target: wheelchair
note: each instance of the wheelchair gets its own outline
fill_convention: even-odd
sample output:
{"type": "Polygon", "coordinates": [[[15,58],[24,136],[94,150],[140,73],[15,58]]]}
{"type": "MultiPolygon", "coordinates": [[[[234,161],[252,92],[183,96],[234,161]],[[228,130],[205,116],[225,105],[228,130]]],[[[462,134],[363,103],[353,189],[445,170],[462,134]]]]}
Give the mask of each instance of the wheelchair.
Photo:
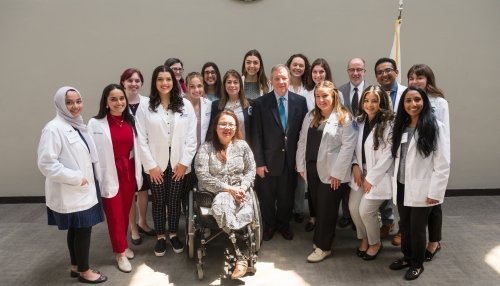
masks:
{"type": "MultiPolygon", "coordinates": [[[[207,247],[214,239],[225,233],[218,225],[216,221],[209,212],[216,194],[202,190],[198,190],[196,187],[189,191],[188,196],[186,227],[186,242],[187,252],[190,259],[194,258],[196,252],[197,257],[196,274],[199,280],[202,280],[204,276],[204,259],[207,247]]],[[[226,247],[224,253],[224,276],[230,276],[235,268],[237,257],[233,253],[241,255],[247,260],[248,264],[247,273],[256,273],[256,269],[257,255],[261,245],[263,232],[262,221],[258,199],[254,190],[248,192],[253,199],[253,203],[254,217],[252,221],[240,230],[231,232],[229,239],[232,245],[235,250],[231,251],[229,247],[226,247]],[[245,249],[241,252],[239,249],[242,242],[245,249]]]]}

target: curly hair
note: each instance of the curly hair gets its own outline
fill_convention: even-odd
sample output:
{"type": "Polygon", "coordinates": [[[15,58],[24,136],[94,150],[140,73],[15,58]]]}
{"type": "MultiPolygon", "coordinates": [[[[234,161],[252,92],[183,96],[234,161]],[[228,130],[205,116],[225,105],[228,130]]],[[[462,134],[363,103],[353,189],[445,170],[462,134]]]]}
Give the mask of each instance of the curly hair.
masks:
{"type": "Polygon", "coordinates": [[[374,150],[378,150],[381,142],[385,148],[386,141],[385,143],[384,139],[384,132],[388,125],[392,123],[395,117],[394,113],[392,109],[391,101],[387,93],[378,85],[369,85],[363,92],[360,101],[359,114],[356,118],[356,121],[360,123],[365,122],[365,124],[370,124],[370,126],[375,126],[374,135],[373,137],[374,141],[374,150]],[[376,114],[374,118],[368,123],[368,115],[364,109],[363,103],[367,95],[372,94],[378,99],[379,109],[376,114]]]}
{"type": "Polygon", "coordinates": [[[178,82],[175,77],[175,75],[171,68],[167,66],[162,65],[155,68],[152,75],[151,84],[151,89],[149,99],[150,97],[149,105],[149,109],[154,112],[157,112],[157,109],[161,102],[160,95],[156,85],[157,78],[160,72],[168,72],[172,79],[172,89],[169,94],[170,96],[170,103],[167,109],[171,109],[174,112],[182,113],[183,111],[184,103],[181,94],[178,82]]]}

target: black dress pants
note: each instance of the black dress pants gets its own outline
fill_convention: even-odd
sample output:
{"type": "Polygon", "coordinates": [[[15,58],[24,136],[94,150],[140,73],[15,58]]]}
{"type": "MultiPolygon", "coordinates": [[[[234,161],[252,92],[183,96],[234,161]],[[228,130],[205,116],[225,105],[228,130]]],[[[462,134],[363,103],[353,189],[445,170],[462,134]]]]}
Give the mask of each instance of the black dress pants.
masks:
{"type": "Polygon", "coordinates": [[[280,230],[284,230],[289,229],[289,222],[292,216],[294,201],[295,191],[297,180],[297,172],[293,170],[289,170],[286,163],[280,176],[271,176],[267,175],[263,178],[259,178],[256,184],[260,204],[261,214],[266,228],[272,228],[280,230]]]}
{"type": "Polygon", "coordinates": [[[428,224],[428,234],[429,242],[437,242],[441,241],[442,227],[442,211],[441,204],[440,204],[433,206],[429,215],[428,224]]]}
{"type": "Polygon", "coordinates": [[[308,186],[314,206],[316,214],[316,226],[314,232],[313,241],[315,245],[324,251],[330,250],[333,240],[335,236],[336,224],[338,217],[340,202],[345,193],[350,189],[347,183],[342,183],[339,189],[333,190],[329,184],[324,184],[319,178],[316,167],[316,162],[308,162],[306,165],[308,186]]]}
{"type": "Polygon", "coordinates": [[[404,259],[410,262],[412,266],[418,268],[422,267],[424,261],[426,245],[426,231],[429,214],[431,211],[432,207],[412,207],[404,206],[404,199],[405,185],[398,182],[397,185],[397,202],[400,219],[399,226],[401,234],[401,249],[404,255],[404,259]]]}

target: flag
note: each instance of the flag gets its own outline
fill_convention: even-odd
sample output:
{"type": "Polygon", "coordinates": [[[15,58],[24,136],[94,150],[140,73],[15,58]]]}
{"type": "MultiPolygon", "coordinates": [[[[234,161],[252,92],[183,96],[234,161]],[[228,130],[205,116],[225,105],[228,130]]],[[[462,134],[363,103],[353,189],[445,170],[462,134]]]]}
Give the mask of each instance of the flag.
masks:
{"type": "Polygon", "coordinates": [[[401,73],[402,75],[401,66],[401,61],[400,40],[400,31],[402,20],[401,16],[400,16],[396,19],[395,24],[395,31],[393,44],[390,55],[390,58],[394,59],[396,63],[397,68],[399,72],[397,78],[397,82],[401,84],[401,73]]]}
{"type": "Polygon", "coordinates": [[[402,72],[401,67],[401,59],[400,38],[400,31],[402,20],[399,16],[396,20],[394,25],[395,31],[393,43],[390,55],[390,58],[394,59],[396,63],[397,68],[399,72],[397,78],[397,82],[400,83],[401,81],[401,76],[402,72]]]}

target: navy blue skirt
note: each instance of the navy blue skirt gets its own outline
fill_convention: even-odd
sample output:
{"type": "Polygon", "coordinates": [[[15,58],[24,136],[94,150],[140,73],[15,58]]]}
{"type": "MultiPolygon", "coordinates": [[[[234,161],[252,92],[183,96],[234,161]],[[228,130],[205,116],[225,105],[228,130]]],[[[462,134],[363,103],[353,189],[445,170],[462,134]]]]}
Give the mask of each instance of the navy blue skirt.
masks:
{"type": "Polygon", "coordinates": [[[59,230],[66,230],[70,228],[80,228],[91,227],[99,223],[104,221],[104,216],[101,199],[99,185],[96,180],[96,187],[97,193],[98,203],[89,209],[81,211],[70,213],[60,213],[50,209],[51,208],[47,207],[48,225],[57,225],[59,230]]]}

